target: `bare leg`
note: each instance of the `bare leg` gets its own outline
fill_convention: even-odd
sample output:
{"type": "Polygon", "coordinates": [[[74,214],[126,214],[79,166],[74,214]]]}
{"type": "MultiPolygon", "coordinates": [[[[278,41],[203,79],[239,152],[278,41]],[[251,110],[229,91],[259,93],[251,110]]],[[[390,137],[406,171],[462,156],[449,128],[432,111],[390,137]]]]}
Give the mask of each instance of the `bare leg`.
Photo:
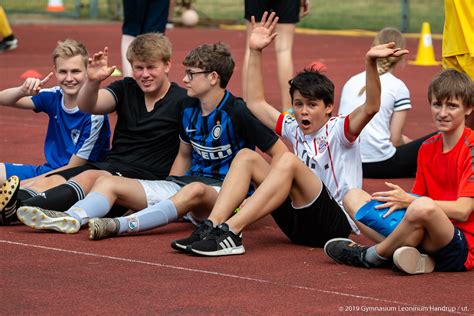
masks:
{"type": "Polygon", "coordinates": [[[106,197],[111,206],[116,203],[133,210],[140,210],[147,207],[147,200],[145,192],[142,185],[140,184],[138,180],[134,179],[109,175],[98,178],[90,192],[96,192],[101,194],[106,197]]]}
{"type": "Polygon", "coordinates": [[[193,213],[193,217],[199,220],[202,220],[207,218],[218,197],[217,191],[212,187],[199,182],[195,182],[185,186],[177,193],[171,199],[175,206],[179,217],[182,216],[191,211],[193,213]]]}
{"type": "Polygon", "coordinates": [[[385,237],[369,227],[360,222],[355,220],[355,213],[366,203],[371,200],[371,196],[363,190],[359,189],[350,189],[346,194],[343,199],[344,208],[354,221],[364,236],[368,237],[373,241],[377,243],[382,241],[385,237]]]}
{"type": "Polygon", "coordinates": [[[135,37],[128,35],[122,35],[121,44],[122,65],[122,69],[123,77],[132,77],[132,69],[130,64],[126,56],[127,50],[129,46],[134,39],[135,37]]]}
{"type": "Polygon", "coordinates": [[[294,38],[295,24],[277,24],[276,29],[278,35],[275,39],[275,47],[277,63],[278,77],[280,89],[281,101],[282,110],[291,107],[291,99],[289,93],[289,86],[288,81],[293,77],[294,73],[292,54],[292,50],[294,38]]]}
{"type": "Polygon", "coordinates": [[[295,207],[302,207],[307,205],[313,201],[320,193],[322,188],[322,182],[307,166],[291,153],[285,153],[276,161],[272,162],[271,169],[267,176],[251,197],[248,198],[246,202],[241,208],[240,212],[226,222],[235,233],[242,231],[245,227],[270,213],[283,203],[288,196],[290,196],[295,207]]]}
{"type": "Polygon", "coordinates": [[[427,252],[432,252],[440,249],[448,244],[452,240],[454,233],[454,227],[448,217],[436,203],[432,199],[425,197],[421,197],[412,202],[408,208],[401,222],[389,236],[376,246],[376,250],[379,255],[388,258],[392,257],[395,250],[403,246],[417,247],[420,243],[427,252]]]}
{"type": "Polygon", "coordinates": [[[249,187],[252,182],[257,186],[263,182],[270,170],[270,165],[266,162],[262,156],[255,152],[247,149],[243,149],[237,154],[232,163],[228,173],[225,178],[224,182],[216,202],[209,217],[209,219],[215,224],[220,224],[226,221],[231,216],[233,211],[241,204],[246,197],[249,187]]]}
{"type": "Polygon", "coordinates": [[[0,185],[4,185],[2,184],[5,183],[7,179],[6,176],[6,169],[4,163],[0,163],[0,185]]]}

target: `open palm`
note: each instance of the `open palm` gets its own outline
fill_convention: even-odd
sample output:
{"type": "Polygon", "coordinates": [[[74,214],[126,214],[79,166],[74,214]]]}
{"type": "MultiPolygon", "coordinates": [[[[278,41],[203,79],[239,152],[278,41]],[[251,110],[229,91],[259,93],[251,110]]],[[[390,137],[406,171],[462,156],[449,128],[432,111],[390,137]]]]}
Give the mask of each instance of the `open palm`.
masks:
{"type": "Polygon", "coordinates": [[[262,20],[256,24],[254,16],[251,17],[252,30],[249,39],[249,48],[256,50],[261,50],[270,44],[277,35],[274,31],[276,25],[278,20],[274,11],[268,17],[268,12],[265,12],[262,17],[262,20]]]}

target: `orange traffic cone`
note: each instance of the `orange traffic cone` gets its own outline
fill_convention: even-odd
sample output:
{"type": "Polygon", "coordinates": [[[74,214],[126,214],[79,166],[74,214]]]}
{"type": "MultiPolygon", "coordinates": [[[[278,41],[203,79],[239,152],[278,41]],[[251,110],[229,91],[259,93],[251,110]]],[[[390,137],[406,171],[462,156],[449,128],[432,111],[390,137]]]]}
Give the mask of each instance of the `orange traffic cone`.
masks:
{"type": "Polygon", "coordinates": [[[64,9],[63,1],[61,0],[48,0],[48,5],[46,10],[49,12],[62,12],[66,9],[64,9]]]}
{"type": "Polygon", "coordinates": [[[422,25],[421,35],[418,47],[417,55],[415,61],[409,61],[409,64],[425,66],[430,66],[442,64],[435,60],[434,49],[433,49],[431,33],[430,26],[428,22],[423,22],[422,25]]]}

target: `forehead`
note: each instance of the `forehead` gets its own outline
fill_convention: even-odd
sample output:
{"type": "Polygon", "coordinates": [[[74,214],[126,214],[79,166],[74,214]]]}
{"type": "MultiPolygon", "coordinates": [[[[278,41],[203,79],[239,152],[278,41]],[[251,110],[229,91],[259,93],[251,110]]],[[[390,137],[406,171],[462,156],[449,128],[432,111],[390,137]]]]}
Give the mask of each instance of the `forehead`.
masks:
{"type": "Polygon", "coordinates": [[[84,58],[80,55],[75,55],[77,56],[69,57],[57,57],[55,61],[55,65],[56,69],[84,69],[86,68],[84,58]]]}
{"type": "Polygon", "coordinates": [[[160,66],[164,64],[165,63],[161,60],[133,60],[132,63],[133,66],[140,66],[144,67],[153,66],[160,66]]]}
{"type": "Polygon", "coordinates": [[[307,98],[302,95],[299,90],[294,90],[293,95],[293,99],[296,100],[306,102],[323,102],[323,100],[315,98],[307,98]]]}

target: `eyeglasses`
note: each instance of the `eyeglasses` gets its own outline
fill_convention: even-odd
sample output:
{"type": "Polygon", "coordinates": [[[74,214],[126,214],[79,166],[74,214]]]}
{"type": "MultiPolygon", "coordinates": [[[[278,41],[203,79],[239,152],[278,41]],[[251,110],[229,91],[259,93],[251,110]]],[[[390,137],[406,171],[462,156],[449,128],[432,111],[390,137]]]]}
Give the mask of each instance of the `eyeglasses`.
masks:
{"type": "Polygon", "coordinates": [[[185,70],[185,74],[187,79],[190,81],[192,81],[194,77],[192,76],[199,74],[204,74],[213,72],[212,70],[200,71],[194,72],[188,69],[189,70],[185,70]]]}

